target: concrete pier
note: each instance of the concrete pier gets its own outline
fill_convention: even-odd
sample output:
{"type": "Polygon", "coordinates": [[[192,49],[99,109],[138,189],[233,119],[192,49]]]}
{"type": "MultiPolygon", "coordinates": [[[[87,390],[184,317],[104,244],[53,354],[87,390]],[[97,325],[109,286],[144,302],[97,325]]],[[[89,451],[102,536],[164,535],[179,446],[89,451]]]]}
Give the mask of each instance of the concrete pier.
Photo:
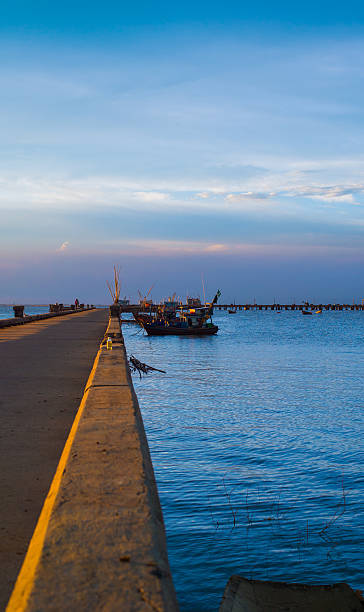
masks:
{"type": "Polygon", "coordinates": [[[112,351],[103,342],[98,352],[80,404],[13,591],[7,608],[8,612],[52,610],[109,610],[174,612],[178,609],[167,557],[163,520],[152,466],[138,403],[133,388],[118,319],[111,317],[106,333],[112,340],[112,351]]]}
{"type": "Polygon", "coordinates": [[[0,609],[4,609],[11,592],[53,477],[70,429],[82,397],[83,391],[107,324],[108,314],[106,310],[94,310],[42,320],[0,330],[0,413],[1,423],[0,456],[0,609]]]}

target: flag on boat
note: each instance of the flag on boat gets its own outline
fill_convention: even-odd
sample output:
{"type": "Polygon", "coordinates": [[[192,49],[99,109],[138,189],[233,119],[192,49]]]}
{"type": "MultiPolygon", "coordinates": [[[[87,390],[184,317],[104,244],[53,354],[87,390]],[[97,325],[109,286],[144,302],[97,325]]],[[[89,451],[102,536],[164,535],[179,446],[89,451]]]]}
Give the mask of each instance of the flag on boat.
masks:
{"type": "Polygon", "coordinates": [[[218,299],[221,295],[221,291],[219,290],[218,290],[212,302],[212,304],[216,304],[218,299]]]}

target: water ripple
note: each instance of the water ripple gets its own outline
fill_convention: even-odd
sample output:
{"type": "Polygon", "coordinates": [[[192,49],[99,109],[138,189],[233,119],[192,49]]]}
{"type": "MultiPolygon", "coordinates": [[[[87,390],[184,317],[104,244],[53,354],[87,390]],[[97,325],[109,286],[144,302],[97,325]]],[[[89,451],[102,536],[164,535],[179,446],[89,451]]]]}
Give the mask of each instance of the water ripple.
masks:
{"type": "Polygon", "coordinates": [[[149,442],[166,524],[170,561],[182,612],[212,612],[217,610],[227,580],[234,572],[250,578],[308,582],[317,584],[344,581],[356,588],[364,588],[363,534],[364,481],[362,473],[363,457],[362,425],[363,421],[364,312],[328,312],[314,318],[288,311],[278,316],[273,312],[241,312],[233,317],[219,312],[215,318],[221,330],[215,338],[150,338],[137,334],[132,326],[123,326],[128,351],[147,363],[168,370],[166,375],[153,374],[135,383],[149,442]]]}

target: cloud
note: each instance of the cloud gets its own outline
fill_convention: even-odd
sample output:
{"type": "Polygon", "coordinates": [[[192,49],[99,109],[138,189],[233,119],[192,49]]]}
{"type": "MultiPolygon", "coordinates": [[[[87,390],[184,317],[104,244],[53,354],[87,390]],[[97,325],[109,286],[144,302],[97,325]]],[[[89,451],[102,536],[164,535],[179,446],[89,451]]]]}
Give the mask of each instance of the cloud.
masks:
{"type": "Polygon", "coordinates": [[[63,242],[61,246],[60,246],[58,250],[59,252],[63,252],[68,249],[69,245],[70,247],[70,242],[68,241],[64,241],[66,242],[63,242]]]}
{"type": "Polygon", "coordinates": [[[235,193],[226,195],[226,200],[230,201],[235,202],[250,200],[264,200],[269,199],[277,195],[275,192],[260,192],[246,191],[248,192],[235,193]]]}
{"type": "Polygon", "coordinates": [[[354,199],[354,195],[361,195],[364,191],[364,184],[348,184],[344,185],[304,185],[285,190],[280,193],[284,196],[293,197],[301,197],[328,202],[333,202],[353,204],[357,204],[354,199]]]}
{"type": "Polygon", "coordinates": [[[169,198],[169,194],[167,193],[160,192],[154,191],[146,192],[148,191],[143,191],[141,192],[134,192],[132,195],[133,198],[145,203],[164,202],[169,198]]]}
{"type": "Polygon", "coordinates": [[[336,201],[341,202],[354,203],[354,194],[359,194],[364,192],[364,185],[352,184],[354,185],[314,186],[309,186],[296,190],[295,191],[295,195],[301,195],[305,197],[309,197],[326,201],[336,201]]]}
{"type": "MultiPolygon", "coordinates": [[[[246,180],[244,185],[221,184],[218,188],[209,178],[194,179],[185,176],[180,182],[169,177],[143,177],[133,178],[125,176],[87,176],[76,178],[66,176],[50,177],[6,175],[0,177],[0,209],[18,208],[27,209],[72,210],[87,210],[105,208],[131,208],[137,201],[143,209],[163,209],[186,210],[187,207],[197,209],[222,209],[228,204],[234,205],[238,209],[260,209],[274,201],[276,211],[293,210],[295,203],[302,205],[302,199],[320,202],[353,206],[359,204],[364,192],[364,184],[351,181],[352,176],[346,178],[344,172],[340,175],[341,182],[330,181],[330,177],[326,177],[327,181],[318,182],[317,176],[324,177],[325,170],[315,172],[315,183],[312,183],[312,175],[309,171],[309,161],[299,169],[292,164],[280,169],[274,168],[261,179],[257,178],[246,180]]],[[[364,165],[355,169],[355,175],[364,175],[364,165]]],[[[334,175],[340,174],[338,169],[334,175]]]]}
{"type": "MultiPolygon", "coordinates": [[[[250,191],[235,193],[231,193],[225,196],[225,199],[231,202],[236,202],[269,200],[273,198],[305,198],[329,202],[335,202],[353,204],[358,204],[354,200],[354,195],[357,194],[359,195],[364,193],[364,184],[350,184],[346,185],[298,185],[286,186],[282,185],[280,189],[276,191],[250,191]]],[[[300,175],[299,172],[294,174],[300,175]]]]}
{"type": "Polygon", "coordinates": [[[227,249],[227,245],[223,244],[214,244],[207,246],[205,249],[205,251],[210,252],[219,252],[223,251],[227,249]]]}
{"type": "Polygon", "coordinates": [[[120,241],[107,241],[107,243],[101,244],[99,243],[97,248],[92,251],[93,254],[96,254],[98,248],[101,253],[132,254],[145,255],[172,254],[214,254],[239,250],[240,246],[218,243],[214,243],[206,241],[155,239],[134,239],[129,240],[123,240],[121,246],[120,241]]]}
{"type": "Polygon", "coordinates": [[[142,257],[149,256],[197,256],[224,257],[229,255],[238,256],[297,255],[318,255],[337,254],[358,256],[363,257],[364,253],[362,245],[314,244],[307,234],[306,241],[302,241],[302,237],[296,236],[288,243],[276,241],[268,242],[230,242],[226,244],[196,241],[168,240],[151,240],[147,239],[118,242],[100,244],[88,251],[83,249],[78,252],[74,253],[75,257],[80,256],[112,255],[116,257],[123,255],[142,257]],[[293,242],[295,237],[298,242],[293,242]]]}

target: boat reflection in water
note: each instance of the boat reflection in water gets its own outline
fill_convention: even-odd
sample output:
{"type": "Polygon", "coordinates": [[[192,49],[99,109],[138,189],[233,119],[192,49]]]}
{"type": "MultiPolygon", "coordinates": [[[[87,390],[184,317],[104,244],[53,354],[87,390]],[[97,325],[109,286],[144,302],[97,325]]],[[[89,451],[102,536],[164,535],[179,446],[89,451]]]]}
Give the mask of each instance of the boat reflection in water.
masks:
{"type": "Polygon", "coordinates": [[[209,335],[216,334],[218,330],[218,326],[214,325],[211,318],[214,306],[221,294],[218,290],[211,304],[208,304],[202,307],[191,308],[182,306],[174,309],[165,309],[162,307],[154,314],[145,315],[136,317],[139,324],[144,328],[148,335],[160,336],[161,335],[209,335]]]}

